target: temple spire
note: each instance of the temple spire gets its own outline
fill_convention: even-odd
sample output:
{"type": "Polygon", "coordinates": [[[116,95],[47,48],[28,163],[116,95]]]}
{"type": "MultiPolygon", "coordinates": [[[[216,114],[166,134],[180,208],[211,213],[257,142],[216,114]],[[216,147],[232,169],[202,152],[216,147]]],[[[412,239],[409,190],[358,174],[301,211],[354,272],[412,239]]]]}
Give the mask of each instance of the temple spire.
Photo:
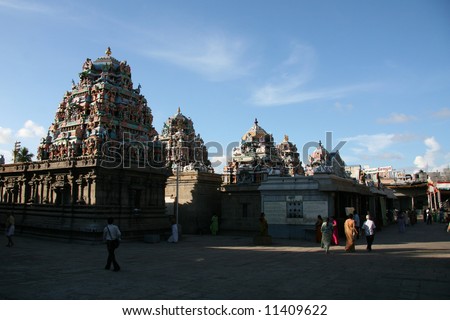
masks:
{"type": "Polygon", "coordinates": [[[177,112],[177,114],[180,114],[181,112],[180,107],[178,107],[177,112]]]}
{"type": "Polygon", "coordinates": [[[106,51],[105,52],[105,53],[108,57],[111,56],[111,52],[112,54],[110,47],[108,47],[106,51]]]}

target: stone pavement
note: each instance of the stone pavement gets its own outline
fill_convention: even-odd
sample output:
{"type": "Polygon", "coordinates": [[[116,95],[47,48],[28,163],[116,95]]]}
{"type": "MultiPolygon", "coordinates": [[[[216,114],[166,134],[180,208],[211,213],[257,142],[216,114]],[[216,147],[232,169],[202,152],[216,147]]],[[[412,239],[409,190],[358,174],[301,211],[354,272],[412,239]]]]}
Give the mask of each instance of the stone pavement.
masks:
{"type": "Polygon", "coordinates": [[[105,245],[98,243],[78,243],[16,235],[14,248],[0,247],[1,262],[0,267],[0,299],[26,300],[31,299],[66,299],[70,300],[81,299],[91,300],[98,299],[137,300],[144,299],[173,300],[196,299],[266,299],[319,300],[424,299],[450,299],[450,234],[445,232],[443,224],[426,225],[422,221],[415,225],[408,227],[406,233],[399,233],[395,225],[385,227],[376,235],[372,253],[365,252],[365,238],[358,241],[355,253],[345,253],[343,238],[339,246],[332,247],[331,254],[327,255],[314,243],[304,241],[275,239],[272,246],[253,246],[251,237],[223,235],[213,236],[207,235],[199,236],[187,235],[177,244],[165,243],[123,242],[116,253],[122,270],[118,272],[104,270],[107,254],[105,245]]]}

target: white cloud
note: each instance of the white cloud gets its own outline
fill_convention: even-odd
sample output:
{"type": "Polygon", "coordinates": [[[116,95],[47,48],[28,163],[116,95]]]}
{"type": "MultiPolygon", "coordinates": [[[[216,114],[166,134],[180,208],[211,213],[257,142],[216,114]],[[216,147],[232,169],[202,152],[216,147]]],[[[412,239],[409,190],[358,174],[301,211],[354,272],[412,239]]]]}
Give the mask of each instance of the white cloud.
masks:
{"type": "Polygon", "coordinates": [[[11,143],[12,139],[12,131],[10,128],[6,128],[0,127],[0,144],[4,144],[11,143]]]}
{"type": "Polygon", "coordinates": [[[220,81],[234,79],[248,74],[249,70],[254,66],[254,62],[245,61],[244,57],[247,49],[247,44],[242,39],[230,37],[220,34],[186,34],[186,32],[181,32],[182,36],[170,34],[163,39],[154,38],[160,43],[153,49],[143,51],[144,54],[152,58],[168,62],[205,76],[208,80],[215,81],[220,81]]]}
{"type": "Polygon", "coordinates": [[[388,117],[382,118],[377,119],[377,122],[381,124],[395,124],[404,123],[408,122],[413,121],[416,119],[414,116],[408,115],[401,113],[391,113],[388,117]]]}
{"type": "Polygon", "coordinates": [[[46,135],[46,131],[43,127],[36,124],[32,121],[28,119],[25,123],[23,128],[19,129],[17,136],[23,138],[31,138],[35,137],[40,138],[46,135]]]}
{"type": "Polygon", "coordinates": [[[441,152],[440,153],[441,148],[439,143],[438,143],[434,137],[429,137],[424,140],[424,145],[425,143],[426,149],[425,154],[422,156],[416,156],[414,162],[415,166],[419,169],[431,170],[431,171],[435,170],[436,163],[436,159],[440,156],[441,152]]]}
{"type": "Polygon", "coordinates": [[[450,118],[450,108],[449,108],[446,107],[439,110],[438,111],[433,113],[433,116],[437,118],[450,118]]]}

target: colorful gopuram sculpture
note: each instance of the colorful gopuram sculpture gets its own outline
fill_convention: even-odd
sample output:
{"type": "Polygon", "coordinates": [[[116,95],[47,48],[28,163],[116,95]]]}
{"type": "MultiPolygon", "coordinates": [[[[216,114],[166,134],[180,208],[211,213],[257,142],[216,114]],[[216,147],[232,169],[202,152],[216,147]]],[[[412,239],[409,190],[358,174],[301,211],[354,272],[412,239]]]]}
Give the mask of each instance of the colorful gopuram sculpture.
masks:
{"type": "Polygon", "coordinates": [[[232,160],[228,165],[224,167],[224,182],[229,183],[258,183],[263,180],[269,175],[275,175],[302,174],[303,170],[298,155],[295,145],[285,139],[284,143],[279,146],[275,145],[272,134],[267,133],[258,123],[256,118],[254,124],[242,137],[240,146],[233,149],[232,154],[232,160]]]}
{"type": "Polygon", "coordinates": [[[38,149],[38,160],[57,160],[75,157],[96,156],[106,156],[111,157],[118,154],[114,150],[125,148],[125,154],[135,160],[151,160],[153,165],[163,164],[161,156],[160,144],[157,140],[157,133],[152,124],[153,118],[151,111],[144,96],[140,94],[141,85],[134,89],[131,77],[131,70],[126,61],[119,61],[112,57],[110,48],[108,48],[105,56],[101,57],[94,61],[88,58],[83,64],[82,71],[79,75],[80,80],[77,85],[72,79],[72,90],[66,92],[57,109],[54,121],[49,129],[47,137],[43,139],[38,149]],[[138,144],[140,148],[132,148],[138,144]]]}
{"type": "Polygon", "coordinates": [[[211,167],[211,163],[208,159],[208,152],[203,140],[199,134],[196,134],[192,120],[182,114],[180,108],[178,108],[177,113],[171,117],[165,122],[158,140],[163,144],[163,152],[166,162],[166,167],[175,169],[176,165],[180,165],[181,171],[186,171],[213,172],[213,168],[211,167]]]}
{"type": "Polygon", "coordinates": [[[277,145],[277,149],[281,158],[283,162],[283,175],[293,176],[300,175],[305,175],[304,169],[300,160],[296,145],[289,141],[289,136],[285,134],[283,142],[277,145]]]}
{"type": "Polygon", "coordinates": [[[319,140],[317,147],[309,157],[309,164],[306,165],[306,175],[309,176],[322,173],[333,174],[337,175],[341,177],[348,177],[348,176],[345,170],[345,164],[338,152],[329,153],[319,140]]]}
{"type": "Polygon", "coordinates": [[[126,61],[119,61],[111,56],[109,47],[105,55],[95,60],[86,59],[79,74],[79,82],[72,81],[72,89],[66,92],[56,111],[53,122],[38,148],[38,161],[28,163],[0,164],[0,209],[12,205],[21,224],[21,229],[44,234],[52,233],[64,237],[96,237],[103,229],[106,217],[115,217],[121,225],[121,230],[130,236],[138,236],[151,230],[156,232],[167,227],[167,218],[165,214],[165,188],[169,172],[166,167],[161,143],[152,124],[153,117],[145,97],[140,93],[141,85],[134,89],[130,67],[126,61]]]}

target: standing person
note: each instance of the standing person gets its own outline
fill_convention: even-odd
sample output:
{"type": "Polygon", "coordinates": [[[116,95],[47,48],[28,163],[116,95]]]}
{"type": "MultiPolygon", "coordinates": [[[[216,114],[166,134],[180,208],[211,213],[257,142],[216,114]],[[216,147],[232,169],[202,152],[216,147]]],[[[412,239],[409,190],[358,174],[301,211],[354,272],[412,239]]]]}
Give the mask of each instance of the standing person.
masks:
{"type": "Polygon", "coordinates": [[[359,237],[361,229],[360,219],[359,215],[355,210],[354,214],[354,218],[353,218],[355,222],[355,227],[357,232],[356,235],[356,239],[359,239],[359,237]]]}
{"type": "Polygon", "coordinates": [[[265,218],[265,214],[263,213],[262,212],[259,219],[260,223],[260,235],[263,236],[268,236],[268,223],[266,219],[265,218]]]}
{"type": "Polygon", "coordinates": [[[321,228],[324,221],[323,220],[320,214],[319,216],[318,214],[317,219],[317,220],[315,224],[316,240],[317,243],[321,243],[322,237],[322,233],[321,228]]]}
{"type": "Polygon", "coordinates": [[[366,238],[367,244],[367,251],[371,251],[372,250],[372,246],[374,239],[374,235],[376,227],[375,223],[372,221],[370,215],[366,215],[366,220],[363,224],[362,229],[364,230],[366,238]]]}
{"type": "Polygon", "coordinates": [[[174,217],[172,217],[171,220],[171,231],[172,233],[168,240],[168,242],[175,243],[179,242],[178,241],[179,236],[178,231],[178,226],[174,217]]]}
{"type": "Polygon", "coordinates": [[[346,252],[354,252],[355,250],[355,245],[354,241],[357,231],[356,232],[355,222],[353,219],[353,214],[349,214],[348,217],[344,223],[344,228],[346,239],[346,244],[345,248],[346,252]]]}
{"type": "Polygon", "coordinates": [[[112,263],[114,267],[113,271],[120,271],[120,267],[116,260],[115,255],[115,251],[119,245],[119,242],[121,238],[121,234],[120,230],[117,225],[113,224],[114,219],[110,217],[107,221],[108,225],[104,229],[103,234],[103,238],[105,242],[106,240],[108,254],[107,263],[105,267],[106,270],[110,270],[112,263]]]}
{"type": "Polygon", "coordinates": [[[7,218],[5,224],[6,228],[5,233],[8,240],[8,244],[5,246],[9,247],[11,247],[15,244],[14,243],[12,239],[13,236],[15,231],[15,219],[13,213],[9,213],[7,216],[7,218]]]}
{"type": "Polygon", "coordinates": [[[339,245],[339,241],[338,228],[337,222],[334,216],[332,216],[330,221],[333,227],[332,239],[331,244],[335,245],[339,245]]]}
{"type": "Polygon", "coordinates": [[[218,216],[215,214],[214,214],[211,219],[211,223],[210,228],[212,235],[217,235],[217,234],[219,227],[218,216]]]}
{"type": "Polygon", "coordinates": [[[404,233],[406,229],[405,226],[405,217],[403,212],[402,211],[398,213],[397,220],[398,228],[400,233],[404,233]]]}
{"type": "Polygon", "coordinates": [[[326,254],[328,254],[331,243],[333,230],[333,226],[329,217],[327,217],[327,219],[323,223],[321,227],[322,238],[321,240],[322,246],[325,250],[326,254]]]}
{"type": "Polygon", "coordinates": [[[429,208],[428,210],[427,208],[426,213],[426,224],[430,224],[431,226],[432,222],[432,213],[429,208]]]}

